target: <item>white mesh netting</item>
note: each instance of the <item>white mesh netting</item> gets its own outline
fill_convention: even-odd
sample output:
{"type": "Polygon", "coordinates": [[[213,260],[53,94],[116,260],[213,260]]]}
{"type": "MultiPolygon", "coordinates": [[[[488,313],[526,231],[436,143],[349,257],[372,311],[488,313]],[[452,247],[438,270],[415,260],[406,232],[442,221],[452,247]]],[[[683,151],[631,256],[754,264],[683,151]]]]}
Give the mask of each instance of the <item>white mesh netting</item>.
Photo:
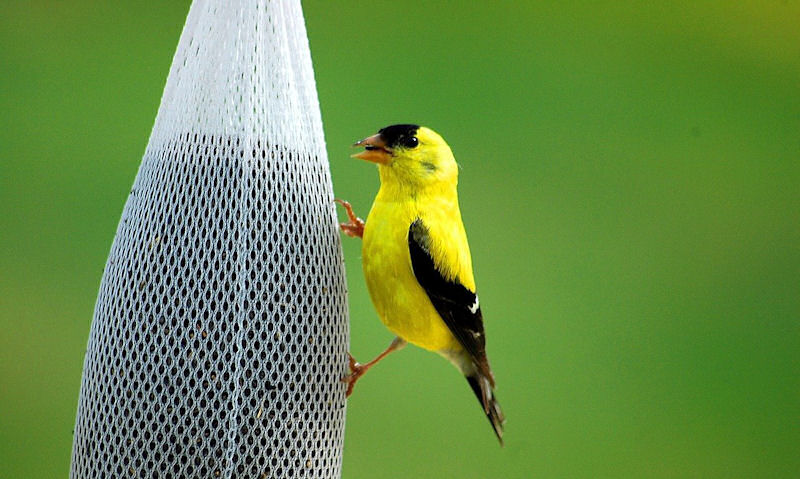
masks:
{"type": "Polygon", "coordinates": [[[344,272],[321,120],[300,1],[232,0],[194,0],[180,39],[151,137],[120,221],[101,284],[85,360],[72,452],[71,478],[221,478],[339,477],[345,416],[345,385],[339,380],[347,371],[347,313],[344,272]]]}

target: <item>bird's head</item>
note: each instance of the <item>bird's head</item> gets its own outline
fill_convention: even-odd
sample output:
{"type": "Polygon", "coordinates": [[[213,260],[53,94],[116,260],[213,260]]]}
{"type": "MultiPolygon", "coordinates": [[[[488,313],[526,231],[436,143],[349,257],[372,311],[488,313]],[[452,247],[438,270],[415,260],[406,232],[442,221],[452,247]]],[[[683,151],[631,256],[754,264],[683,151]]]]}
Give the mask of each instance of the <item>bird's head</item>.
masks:
{"type": "Polygon", "coordinates": [[[455,185],[458,173],[458,168],[450,148],[441,136],[429,128],[410,124],[398,124],[383,128],[376,134],[356,142],[353,146],[366,148],[352,157],[378,163],[382,183],[390,182],[415,188],[421,188],[445,182],[455,185]]]}

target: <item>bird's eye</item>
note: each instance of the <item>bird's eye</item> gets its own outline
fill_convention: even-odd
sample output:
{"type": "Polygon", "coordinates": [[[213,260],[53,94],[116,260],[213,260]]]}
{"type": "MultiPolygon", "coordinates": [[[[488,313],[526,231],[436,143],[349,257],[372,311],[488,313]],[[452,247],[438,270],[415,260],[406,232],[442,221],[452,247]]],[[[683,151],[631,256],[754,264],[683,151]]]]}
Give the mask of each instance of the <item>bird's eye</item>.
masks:
{"type": "Polygon", "coordinates": [[[403,139],[403,145],[408,148],[413,148],[417,146],[419,142],[418,138],[414,136],[410,136],[403,139]]]}

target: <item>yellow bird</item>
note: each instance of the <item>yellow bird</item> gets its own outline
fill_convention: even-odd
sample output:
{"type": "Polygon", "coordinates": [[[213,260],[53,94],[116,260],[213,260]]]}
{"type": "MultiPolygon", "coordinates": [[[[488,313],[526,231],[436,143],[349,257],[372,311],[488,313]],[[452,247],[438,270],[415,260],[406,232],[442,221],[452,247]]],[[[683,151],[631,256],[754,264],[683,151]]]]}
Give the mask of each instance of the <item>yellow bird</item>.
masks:
{"type": "Polygon", "coordinates": [[[340,225],[346,235],[363,238],[362,253],[363,270],[370,295],[381,321],[397,336],[386,351],[363,366],[350,357],[351,374],[345,378],[348,397],[357,380],[371,367],[391,352],[400,349],[408,342],[438,353],[450,361],[463,373],[481,404],[501,444],[505,419],[494,394],[495,381],[486,355],[484,326],[473,274],[470,251],[458,204],[457,189],[458,166],[450,148],[440,135],[428,128],[407,123],[385,127],[376,134],[353,144],[366,149],[352,157],[377,163],[381,185],[366,222],[356,216],[347,202],[337,199],[346,209],[350,221],[340,225]]]}

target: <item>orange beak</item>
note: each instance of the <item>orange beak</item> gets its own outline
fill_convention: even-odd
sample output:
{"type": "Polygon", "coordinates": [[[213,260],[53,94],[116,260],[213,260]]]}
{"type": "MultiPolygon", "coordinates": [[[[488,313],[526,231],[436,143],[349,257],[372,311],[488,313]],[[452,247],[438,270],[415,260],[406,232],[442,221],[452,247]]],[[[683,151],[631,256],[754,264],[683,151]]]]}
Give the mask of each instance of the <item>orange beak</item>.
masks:
{"type": "Polygon", "coordinates": [[[352,155],[352,157],[372,162],[383,165],[387,165],[390,163],[392,155],[391,150],[387,148],[386,142],[383,139],[380,134],[376,134],[361,140],[353,144],[353,147],[365,147],[365,151],[352,155]]]}

